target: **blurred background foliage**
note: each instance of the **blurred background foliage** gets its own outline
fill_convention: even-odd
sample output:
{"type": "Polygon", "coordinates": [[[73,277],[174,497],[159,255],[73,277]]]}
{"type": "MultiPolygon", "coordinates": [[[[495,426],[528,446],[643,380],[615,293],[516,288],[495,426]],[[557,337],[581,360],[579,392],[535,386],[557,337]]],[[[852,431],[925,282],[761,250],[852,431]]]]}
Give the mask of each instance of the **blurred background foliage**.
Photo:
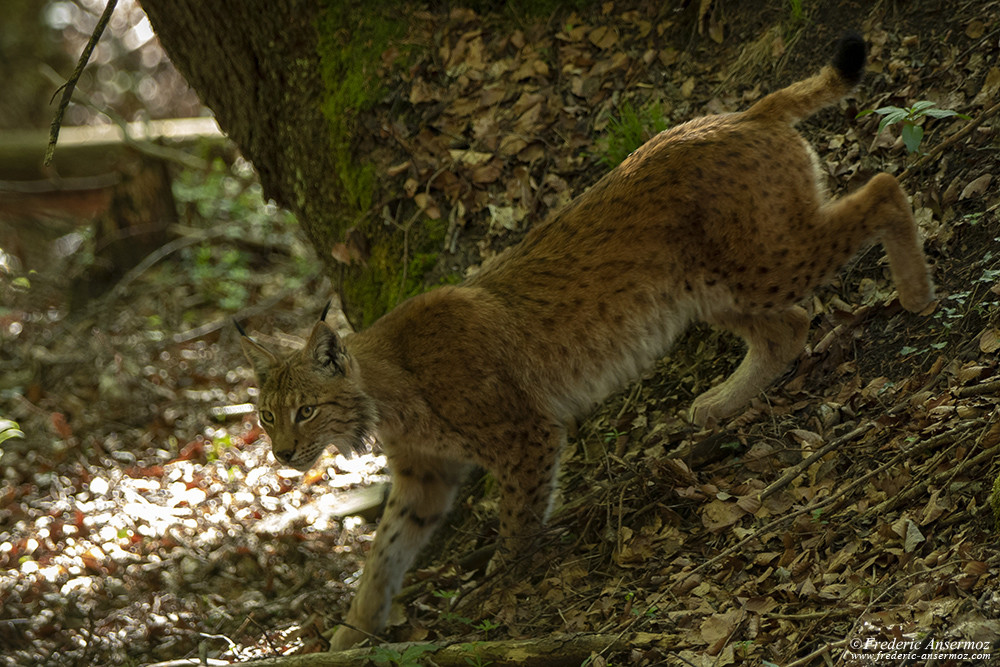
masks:
{"type": "MultiPolygon", "coordinates": [[[[0,96],[0,130],[48,127],[54,111],[50,101],[55,90],[70,73],[96,24],[105,4],[104,0],[59,0],[44,2],[33,0],[4,0],[4,20],[0,24],[0,79],[5,82],[4,95],[0,96]]],[[[196,116],[205,114],[197,98],[170,63],[155,38],[149,22],[135,0],[121,0],[78,85],[94,106],[72,104],[64,120],[66,126],[110,122],[104,113],[110,111],[127,120],[196,116]]]]}
{"type": "Polygon", "coordinates": [[[197,383],[216,385],[234,363],[228,353],[215,360],[215,350],[231,348],[228,329],[233,318],[260,314],[277,305],[308,308],[328,290],[311,249],[304,243],[294,216],[265,200],[254,169],[216,129],[209,113],[168,60],[136,0],[121,0],[83,75],[65,115],[54,167],[42,169],[41,158],[55,106],[54,94],[70,75],[104,8],[105,0],[5,0],[0,30],[0,78],[6,85],[0,100],[0,418],[16,422],[21,430],[8,429],[0,466],[16,477],[72,443],[113,451],[129,431],[140,441],[175,432],[201,432],[205,415],[180,409],[197,383]],[[210,370],[192,378],[179,353],[208,352],[210,370]],[[178,118],[185,129],[175,136],[161,130],[178,118]],[[73,131],[83,126],[100,130],[92,135],[73,131]],[[22,433],[28,448],[18,451],[22,433]]]}

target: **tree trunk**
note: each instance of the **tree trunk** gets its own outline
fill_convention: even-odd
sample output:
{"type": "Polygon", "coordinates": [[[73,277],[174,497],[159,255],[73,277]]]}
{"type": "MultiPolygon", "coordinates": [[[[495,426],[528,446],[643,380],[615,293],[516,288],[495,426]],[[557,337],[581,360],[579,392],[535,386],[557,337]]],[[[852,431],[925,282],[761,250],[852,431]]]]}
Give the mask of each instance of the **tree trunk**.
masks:
{"type": "Polygon", "coordinates": [[[256,167],[266,196],[292,211],[341,291],[344,308],[355,325],[368,323],[393,304],[384,299],[363,297],[369,294],[383,295],[382,285],[393,281],[384,270],[401,256],[402,232],[371,216],[374,175],[357,156],[370,154],[374,148],[369,131],[359,131],[358,114],[376,101],[380,81],[379,56],[389,35],[370,36],[354,2],[309,0],[141,0],[166,53],[215,115],[221,128],[256,167]],[[356,264],[339,263],[330,252],[347,239],[360,236],[364,241],[353,244],[384,259],[383,263],[364,262],[368,252],[355,252],[356,264]],[[344,66],[355,67],[355,89],[349,88],[344,66]]]}

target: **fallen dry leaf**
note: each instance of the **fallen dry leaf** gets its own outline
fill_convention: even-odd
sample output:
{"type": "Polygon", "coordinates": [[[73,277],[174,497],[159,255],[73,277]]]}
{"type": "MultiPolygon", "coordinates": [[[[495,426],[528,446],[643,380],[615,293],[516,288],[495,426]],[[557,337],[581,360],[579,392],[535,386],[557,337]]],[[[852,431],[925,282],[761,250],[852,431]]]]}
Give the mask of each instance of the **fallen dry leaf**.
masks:
{"type": "Polygon", "coordinates": [[[980,350],[985,353],[992,353],[1000,349],[1000,330],[994,327],[988,329],[980,336],[979,345],[980,350]]]}
{"type": "Polygon", "coordinates": [[[985,23],[979,19],[975,19],[966,26],[965,35],[972,39],[979,39],[985,32],[985,23]]]}
{"type": "Polygon", "coordinates": [[[986,193],[993,177],[992,174],[984,174],[971,181],[962,191],[958,199],[962,200],[974,197],[979,197],[986,193]]]}

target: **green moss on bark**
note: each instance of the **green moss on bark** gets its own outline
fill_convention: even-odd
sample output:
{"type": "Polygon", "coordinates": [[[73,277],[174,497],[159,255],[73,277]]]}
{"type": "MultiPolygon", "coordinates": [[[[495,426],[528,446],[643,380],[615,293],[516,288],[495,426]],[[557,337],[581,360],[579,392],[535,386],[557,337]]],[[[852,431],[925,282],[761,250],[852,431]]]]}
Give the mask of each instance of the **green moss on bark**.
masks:
{"type": "Polygon", "coordinates": [[[336,177],[340,184],[344,201],[356,218],[371,209],[376,180],[376,168],[355,153],[359,114],[371,109],[387,91],[379,67],[383,53],[406,32],[406,23],[400,20],[397,3],[362,3],[340,0],[328,0],[322,10],[318,25],[319,39],[318,47],[325,93],[322,110],[330,125],[337,172],[336,177]]]}
{"type": "Polygon", "coordinates": [[[319,34],[318,48],[325,91],[321,109],[329,125],[335,168],[334,178],[338,189],[337,213],[339,229],[332,233],[330,246],[343,239],[344,230],[355,227],[368,239],[371,255],[364,267],[353,266],[343,272],[341,290],[348,313],[355,325],[366,326],[401,300],[423,289],[423,275],[436,261],[445,232],[437,222],[415,222],[409,231],[407,267],[404,273],[404,235],[399,229],[389,226],[372,213],[379,200],[377,167],[368,160],[359,145],[360,115],[371,110],[387,93],[382,59],[389,46],[398,45],[407,28],[405,2],[363,3],[341,0],[328,0],[324,5],[317,26],[319,34]]]}
{"type": "Polygon", "coordinates": [[[365,266],[355,275],[358,279],[346,281],[343,287],[344,298],[354,304],[355,324],[367,326],[386,311],[405,299],[425,291],[428,286],[425,280],[426,274],[436,266],[444,240],[447,225],[444,220],[432,220],[424,218],[414,222],[404,240],[404,235],[397,230],[387,231],[372,246],[372,252],[365,266]]]}

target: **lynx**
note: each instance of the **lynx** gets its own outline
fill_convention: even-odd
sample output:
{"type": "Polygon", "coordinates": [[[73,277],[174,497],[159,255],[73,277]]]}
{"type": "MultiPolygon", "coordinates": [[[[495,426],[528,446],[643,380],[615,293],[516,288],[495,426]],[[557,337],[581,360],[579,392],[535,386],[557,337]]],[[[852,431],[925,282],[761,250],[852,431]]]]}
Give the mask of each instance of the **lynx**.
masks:
{"type": "Polygon", "coordinates": [[[260,383],[259,414],[278,462],[306,471],[330,443],[346,454],[359,450],[374,433],[388,457],[394,483],[350,611],[332,639],[332,649],[347,648],[380,632],[407,568],[448,511],[460,482],[473,464],[489,470],[500,486],[500,541],[491,568],[521,555],[546,520],[567,424],[587,414],[597,403],[650,368],[691,320],[701,319],[744,338],[747,354],[728,379],[694,399],[689,415],[695,424],[707,425],[730,416],[765,389],[803,349],[810,319],[798,303],[871,240],[883,244],[902,306],[917,313],[933,300],[933,289],[908,201],[894,177],[882,172],[850,196],[829,200],[816,155],[792,124],[846,95],[861,78],[867,50],[860,35],[848,34],[840,39],[833,62],[816,75],[766,96],[743,112],[701,117],[655,136],[594,185],[460,285],[438,288],[404,302],[363,331],[340,338],[323,319],[315,324],[305,348],[282,358],[245,335],[240,340],[260,383]]]}

